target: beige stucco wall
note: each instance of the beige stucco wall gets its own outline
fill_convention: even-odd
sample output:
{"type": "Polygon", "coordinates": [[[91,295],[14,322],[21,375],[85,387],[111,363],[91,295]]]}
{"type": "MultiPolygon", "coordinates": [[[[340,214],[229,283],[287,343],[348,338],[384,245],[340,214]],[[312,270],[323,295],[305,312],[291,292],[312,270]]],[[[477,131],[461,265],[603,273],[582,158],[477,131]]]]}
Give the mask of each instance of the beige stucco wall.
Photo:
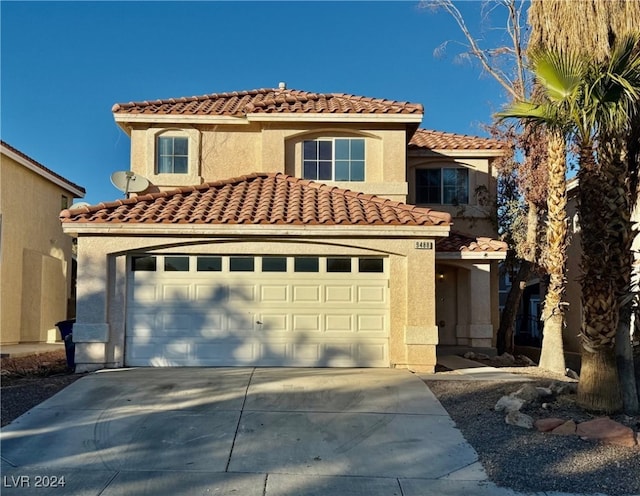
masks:
{"type": "MultiPolygon", "coordinates": [[[[436,362],[435,347],[439,339],[435,319],[435,250],[415,249],[415,239],[329,237],[305,236],[302,228],[299,233],[271,238],[267,236],[245,236],[178,239],[166,236],[154,237],[121,236],[103,237],[83,235],[79,237],[78,253],[79,261],[77,322],[74,328],[74,340],[76,344],[76,361],[79,371],[122,366],[124,359],[126,296],[126,256],[133,252],[147,252],[193,254],[267,254],[362,255],[383,255],[389,257],[390,283],[389,289],[391,314],[389,346],[390,366],[432,372],[436,362]]],[[[434,239],[427,236],[419,239],[434,239]]]]}
{"type": "Polygon", "coordinates": [[[0,262],[0,338],[2,344],[13,344],[21,342],[39,342],[47,340],[47,331],[55,328],[55,322],[67,318],[67,302],[70,292],[70,278],[72,238],[63,233],[59,220],[63,193],[72,201],[72,194],[2,154],[0,168],[0,212],[2,216],[0,262]]]}
{"type": "Polygon", "coordinates": [[[489,348],[495,346],[495,332],[499,326],[498,291],[498,260],[466,259],[438,260],[435,269],[436,320],[439,328],[439,344],[489,348]]]}
{"type": "Polygon", "coordinates": [[[385,124],[346,124],[303,122],[277,123],[269,122],[231,125],[173,126],[162,127],[136,126],[131,130],[131,170],[148,178],[156,190],[232,178],[256,172],[282,172],[297,177],[302,177],[302,142],[306,139],[329,137],[365,137],[365,182],[335,182],[331,183],[343,188],[374,194],[404,202],[407,196],[406,169],[406,130],[404,126],[385,124]],[[190,174],[169,174],[159,175],[155,173],[155,137],[163,133],[174,136],[184,136],[189,138],[190,154],[190,174]]]}
{"type": "Polygon", "coordinates": [[[495,203],[497,192],[496,172],[491,165],[491,159],[481,156],[476,158],[471,151],[470,156],[447,156],[430,152],[413,152],[408,155],[407,170],[408,192],[408,203],[415,204],[415,168],[440,168],[444,167],[465,168],[469,169],[469,205],[443,205],[437,204],[419,205],[450,213],[453,219],[453,229],[461,232],[478,236],[496,237],[496,226],[489,218],[495,208],[495,203]],[[489,204],[483,205],[475,191],[486,191],[489,196],[489,204]]]}

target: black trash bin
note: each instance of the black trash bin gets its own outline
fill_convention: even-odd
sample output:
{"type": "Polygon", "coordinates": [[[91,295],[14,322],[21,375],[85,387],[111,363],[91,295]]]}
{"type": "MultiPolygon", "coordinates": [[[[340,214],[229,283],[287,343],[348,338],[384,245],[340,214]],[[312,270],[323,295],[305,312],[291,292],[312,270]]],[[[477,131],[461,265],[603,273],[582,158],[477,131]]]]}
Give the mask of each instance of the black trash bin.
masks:
{"type": "Polygon", "coordinates": [[[67,367],[71,372],[75,372],[75,344],[73,341],[73,324],[75,323],[75,319],[71,319],[58,322],[56,324],[60,332],[62,339],[64,342],[66,355],[67,367]]]}

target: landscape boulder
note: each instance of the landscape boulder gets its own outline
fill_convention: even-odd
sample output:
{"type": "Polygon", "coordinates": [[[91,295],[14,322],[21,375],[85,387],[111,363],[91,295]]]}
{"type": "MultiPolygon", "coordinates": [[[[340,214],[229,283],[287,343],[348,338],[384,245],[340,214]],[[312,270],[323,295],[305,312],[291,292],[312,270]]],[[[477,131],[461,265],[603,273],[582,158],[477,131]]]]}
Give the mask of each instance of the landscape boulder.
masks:
{"type": "Polygon", "coordinates": [[[526,400],[516,397],[513,393],[510,395],[506,395],[500,398],[494,407],[495,411],[507,411],[505,412],[519,411],[524,404],[526,400]]]}
{"type": "Polygon", "coordinates": [[[564,419],[556,418],[547,418],[535,420],[534,425],[538,431],[543,432],[549,432],[553,430],[566,422],[564,419]]]}
{"type": "Polygon", "coordinates": [[[533,418],[519,411],[511,411],[505,416],[505,421],[507,424],[516,426],[528,429],[532,429],[534,424],[533,418]]]}
{"type": "Polygon", "coordinates": [[[598,440],[606,444],[616,445],[626,447],[632,447],[636,446],[636,435],[632,429],[612,420],[607,417],[604,417],[580,423],[577,427],[576,434],[584,439],[598,440]]]}
{"type": "Polygon", "coordinates": [[[523,399],[525,403],[530,403],[537,400],[540,395],[536,387],[530,384],[524,384],[519,390],[512,394],[517,398],[523,399]]]}
{"type": "Polygon", "coordinates": [[[568,420],[562,424],[551,431],[550,432],[555,435],[571,436],[576,434],[576,430],[577,426],[573,420],[568,420]]]}

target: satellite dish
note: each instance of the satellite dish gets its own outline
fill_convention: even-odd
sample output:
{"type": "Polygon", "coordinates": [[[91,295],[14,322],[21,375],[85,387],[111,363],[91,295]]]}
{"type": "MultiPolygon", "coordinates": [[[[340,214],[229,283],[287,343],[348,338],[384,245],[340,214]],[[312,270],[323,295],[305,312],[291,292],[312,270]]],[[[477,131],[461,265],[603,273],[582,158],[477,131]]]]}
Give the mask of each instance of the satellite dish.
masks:
{"type": "Polygon", "coordinates": [[[84,207],[89,207],[90,205],[90,203],[86,202],[79,202],[72,204],[69,208],[70,210],[84,207]]]}
{"type": "Polygon", "coordinates": [[[125,197],[128,198],[131,192],[137,193],[145,190],[149,186],[149,182],[145,177],[137,175],[130,171],[116,171],[111,176],[111,181],[114,186],[125,193],[125,197]]]}

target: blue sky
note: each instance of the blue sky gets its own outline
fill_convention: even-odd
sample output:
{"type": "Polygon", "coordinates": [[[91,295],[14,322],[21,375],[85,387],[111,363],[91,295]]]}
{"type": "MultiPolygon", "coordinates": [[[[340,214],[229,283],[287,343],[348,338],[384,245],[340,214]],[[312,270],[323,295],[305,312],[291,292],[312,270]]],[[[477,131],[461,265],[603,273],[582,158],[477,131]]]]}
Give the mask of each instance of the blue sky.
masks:
{"type": "MultiPolygon", "coordinates": [[[[426,107],[422,128],[485,136],[482,126],[505,101],[503,90],[476,65],[454,61],[459,49],[451,45],[442,57],[434,57],[434,50],[446,40],[464,40],[449,14],[420,9],[417,1],[369,2],[28,2],[1,1],[0,6],[1,28],[1,139],[87,190],[86,201],[94,203],[118,198],[122,196],[110,183],[111,172],[129,168],[129,137],[115,125],[110,108],[116,103],[270,87],[284,80],[289,88],[317,92],[335,92],[421,103],[426,107]]],[[[495,46],[503,35],[500,19],[481,22],[481,2],[459,2],[459,6],[474,32],[482,36],[486,46],[495,46]]]]}

